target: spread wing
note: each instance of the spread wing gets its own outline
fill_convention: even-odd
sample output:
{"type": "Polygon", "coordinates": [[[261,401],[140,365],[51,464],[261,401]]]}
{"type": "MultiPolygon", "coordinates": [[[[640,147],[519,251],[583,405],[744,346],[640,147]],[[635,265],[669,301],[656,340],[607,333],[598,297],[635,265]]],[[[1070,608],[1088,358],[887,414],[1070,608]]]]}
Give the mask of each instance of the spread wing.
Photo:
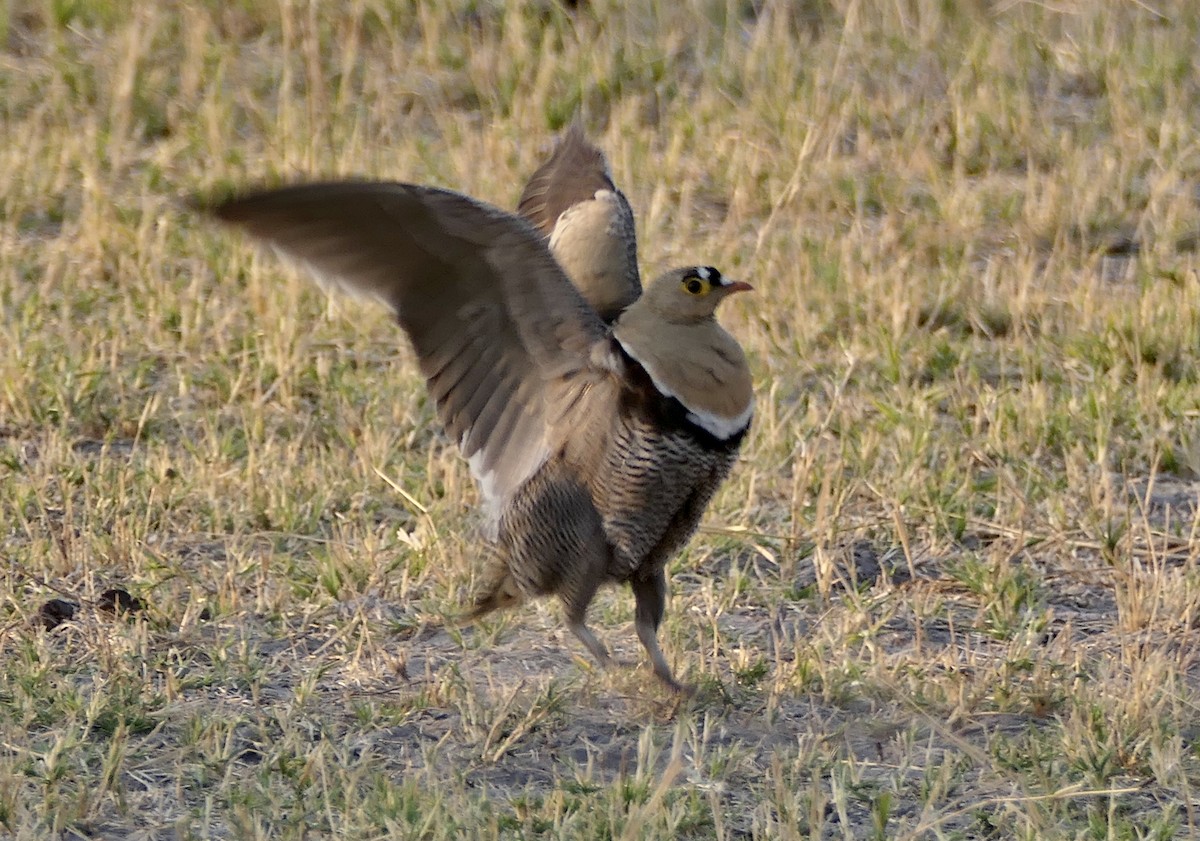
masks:
{"type": "Polygon", "coordinates": [[[562,415],[577,405],[596,379],[617,370],[606,327],[571,284],[534,230],[515,216],[453,192],[406,184],[361,182],[304,185],[252,194],[218,204],[209,211],[301,262],[322,279],[379,298],[389,305],[412,342],[444,427],[458,442],[494,514],[562,443],[562,415]]]}
{"type": "Polygon", "coordinates": [[[552,155],[532,176],[525,188],[518,205],[518,213],[524,217],[549,240],[551,250],[570,278],[605,321],[610,322],[641,294],[641,286],[637,263],[636,229],[633,212],[626,198],[613,182],[603,153],[586,138],[579,123],[574,122],[559,142],[552,155]]]}
{"type": "Polygon", "coordinates": [[[518,213],[527,219],[546,237],[550,237],[561,214],[577,203],[593,200],[597,191],[605,190],[620,194],[611,178],[603,153],[588,141],[579,122],[574,122],[559,142],[550,158],[537,169],[525,187],[518,204],[518,213]]]}

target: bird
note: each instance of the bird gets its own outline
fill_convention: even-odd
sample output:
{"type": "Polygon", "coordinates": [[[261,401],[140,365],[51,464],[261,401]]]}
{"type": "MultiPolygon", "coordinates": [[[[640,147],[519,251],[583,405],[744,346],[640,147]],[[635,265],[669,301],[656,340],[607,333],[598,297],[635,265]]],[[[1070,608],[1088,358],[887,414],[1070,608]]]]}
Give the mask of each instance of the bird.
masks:
{"type": "Polygon", "coordinates": [[[193,203],[203,211],[303,265],[321,282],[383,301],[410,341],[442,425],[461,450],[480,489],[489,549],[483,582],[465,616],[466,622],[531,599],[555,595],[563,605],[566,625],[601,665],[615,662],[585,621],[588,607],[601,585],[629,584],[635,601],[635,629],[655,675],[676,693],[690,689],[676,680],[657,639],[667,596],[666,564],[692,536],[709,501],[730,471],[751,424],[755,404],[750,371],[741,345],[716,321],[715,310],[727,297],[754,288],[705,265],[674,269],[657,278],[609,325],[573,284],[542,235],[522,218],[457,192],[401,182],[345,181],[294,185],[193,203]]]}
{"type": "Polygon", "coordinates": [[[615,185],[604,153],[588,140],[580,122],[577,118],[571,123],[549,158],[534,173],[524,187],[517,209],[548,241],[551,252],[587,301],[606,323],[610,323],[641,294],[642,285],[638,268],[635,220],[629,201],[615,185]]]}

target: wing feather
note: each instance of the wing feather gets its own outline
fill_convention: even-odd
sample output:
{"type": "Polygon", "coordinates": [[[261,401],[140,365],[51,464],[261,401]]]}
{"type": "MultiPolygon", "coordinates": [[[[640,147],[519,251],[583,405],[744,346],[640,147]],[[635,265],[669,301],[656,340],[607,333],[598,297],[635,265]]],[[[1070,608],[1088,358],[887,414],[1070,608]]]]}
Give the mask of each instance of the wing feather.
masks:
{"type": "Polygon", "coordinates": [[[518,213],[527,219],[546,237],[550,237],[561,214],[577,203],[592,200],[598,190],[618,192],[609,172],[607,162],[602,152],[587,139],[580,122],[572,123],[555,148],[550,158],[536,170],[525,187],[518,204],[518,213]]]}
{"type": "Polygon", "coordinates": [[[569,281],[548,250],[546,241],[520,218],[457,193],[403,183],[347,182],[304,185],[256,193],[220,203],[211,212],[303,264],[322,279],[386,302],[413,343],[441,421],[467,457],[493,511],[497,511],[560,445],[567,432],[549,423],[555,407],[573,403],[595,382],[614,374],[612,354],[595,351],[610,339],[606,326],[569,281]]]}

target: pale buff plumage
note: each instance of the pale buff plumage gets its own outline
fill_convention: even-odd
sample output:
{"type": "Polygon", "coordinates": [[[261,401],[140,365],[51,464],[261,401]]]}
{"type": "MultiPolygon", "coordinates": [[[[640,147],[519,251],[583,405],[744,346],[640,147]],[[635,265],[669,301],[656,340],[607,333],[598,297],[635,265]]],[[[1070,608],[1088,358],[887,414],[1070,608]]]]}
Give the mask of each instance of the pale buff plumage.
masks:
{"type": "Polygon", "coordinates": [[[629,307],[614,326],[614,335],[628,354],[645,368],[659,391],[680,401],[689,411],[691,420],[711,433],[723,438],[747,427],[753,411],[752,385],[744,353],[735,339],[715,321],[712,307],[717,303],[706,298],[713,294],[719,299],[748,286],[723,280],[715,268],[699,267],[687,284],[653,284],[637,305],[629,307]],[[681,348],[693,350],[685,355],[681,348]],[[695,291],[687,292],[689,284],[695,291]]]}
{"type": "Polygon", "coordinates": [[[560,140],[550,158],[538,168],[525,187],[518,204],[518,212],[547,238],[552,253],[587,301],[605,322],[610,323],[641,294],[641,282],[638,270],[635,219],[626,196],[615,186],[604,154],[587,139],[579,122],[574,122],[560,140]]]}
{"type": "Polygon", "coordinates": [[[608,652],[585,625],[586,610],[598,587],[608,582],[628,582],[636,598],[636,631],[662,681],[679,688],[656,640],[666,595],[665,564],[693,533],[703,510],[734,461],[753,412],[748,370],[739,346],[712,318],[719,301],[749,286],[726,280],[712,268],[680,269],[658,279],[609,327],[573,286],[541,237],[521,219],[456,193],[399,183],[330,183],[263,192],[219,204],[210,211],[302,263],[323,279],[385,301],[412,342],[443,424],[467,457],[493,519],[490,585],[475,599],[473,617],[536,595],[556,594],[565,606],[568,625],[599,661],[608,662],[608,652]]]}

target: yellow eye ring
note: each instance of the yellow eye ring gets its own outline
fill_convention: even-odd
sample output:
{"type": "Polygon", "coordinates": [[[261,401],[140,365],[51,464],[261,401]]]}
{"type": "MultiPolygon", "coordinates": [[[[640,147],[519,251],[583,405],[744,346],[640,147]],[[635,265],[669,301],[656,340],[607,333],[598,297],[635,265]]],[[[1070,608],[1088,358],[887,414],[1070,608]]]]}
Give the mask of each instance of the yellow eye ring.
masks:
{"type": "Polygon", "coordinates": [[[698,295],[702,293],[704,289],[704,285],[698,278],[693,277],[686,280],[684,284],[687,291],[693,295],[698,295]]]}

